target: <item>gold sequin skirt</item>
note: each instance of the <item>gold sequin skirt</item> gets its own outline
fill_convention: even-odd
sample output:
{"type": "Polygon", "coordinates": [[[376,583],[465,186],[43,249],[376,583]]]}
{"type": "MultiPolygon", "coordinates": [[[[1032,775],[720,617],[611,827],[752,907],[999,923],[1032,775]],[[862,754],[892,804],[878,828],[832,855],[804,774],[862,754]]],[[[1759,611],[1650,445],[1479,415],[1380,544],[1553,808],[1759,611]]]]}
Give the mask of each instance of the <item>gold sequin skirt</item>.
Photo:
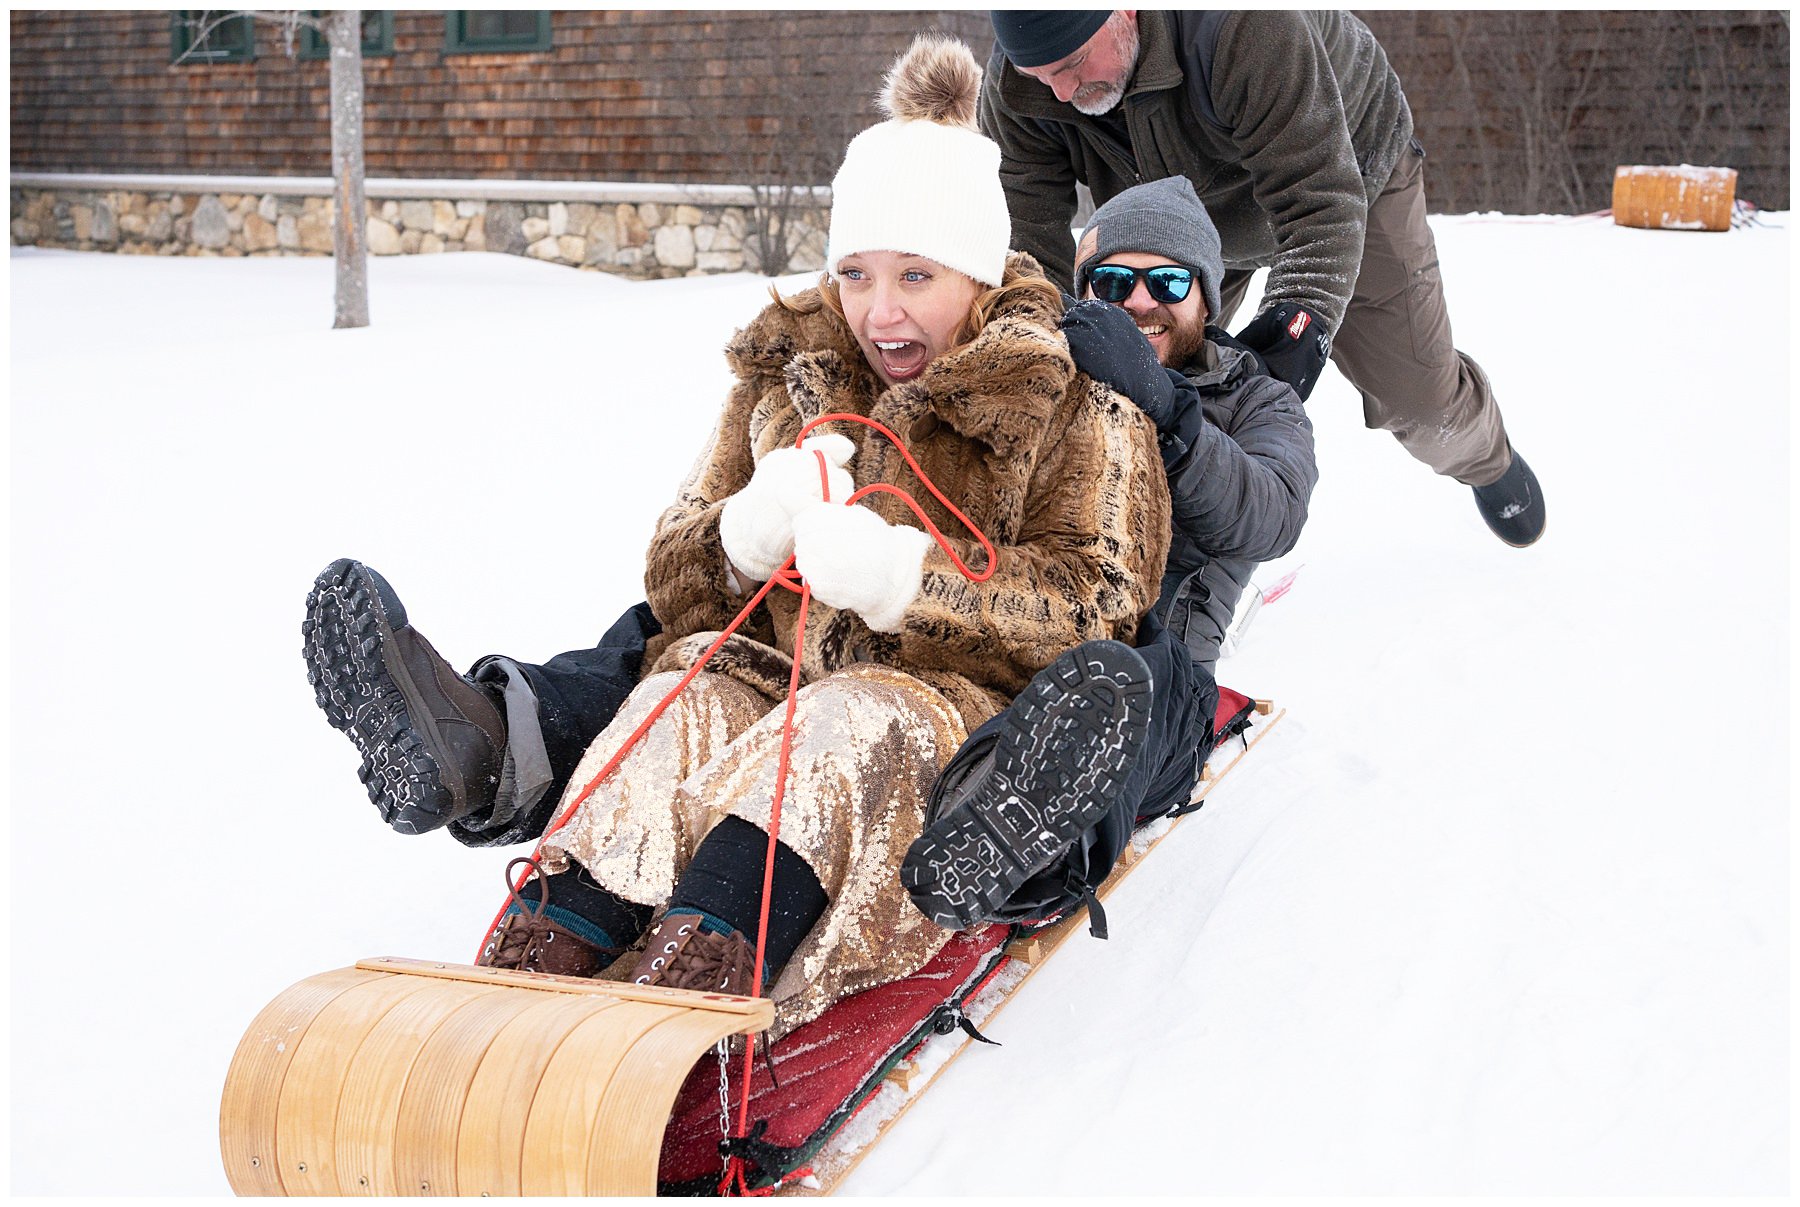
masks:
{"type": "MultiPolygon", "coordinates": [[[[779,838],[808,863],[828,896],[829,906],[772,985],[777,1037],[815,1017],[838,998],[908,975],[928,961],[952,934],[922,916],[898,881],[899,864],[922,827],[926,800],[939,771],[967,736],[960,716],[941,693],[895,668],[859,662],[809,684],[797,694],[788,783],[779,820],[779,838]]],[[[629,901],[661,907],[706,834],[726,815],[769,829],[786,700],[768,692],[785,675],[706,672],[699,674],[567,823],[543,843],[547,870],[565,870],[571,859],[587,868],[599,884],[629,901]]],[[[585,754],[565,794],[565,808],[681,679],[678,670],[661,670],[643,680],[585,754]]],[[[785,663],[785,655],[734,636],[732,666],[765,657],[764,671],[785,663]]],[[[761,862],[745,873],[761,879],[761,862]]]]}

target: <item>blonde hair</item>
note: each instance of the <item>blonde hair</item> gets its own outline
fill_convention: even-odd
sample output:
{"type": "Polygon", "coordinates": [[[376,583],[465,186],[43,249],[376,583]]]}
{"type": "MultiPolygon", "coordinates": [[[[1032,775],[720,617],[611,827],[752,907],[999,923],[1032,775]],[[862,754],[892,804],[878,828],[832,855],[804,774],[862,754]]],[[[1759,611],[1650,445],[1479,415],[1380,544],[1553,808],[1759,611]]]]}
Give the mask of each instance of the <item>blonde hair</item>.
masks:
{"type": "MultiPolygon", "coordinates": [[[[1000,286],[987,288],[974,299],[969,312],[955,334],[951,346],[958,347],[971,340],[985,328],[999,310],[1015,303],[1032,301],[1057,317],[1062,313],[1062,292],[1040,272],[1026,272],[1010,261],[1005,268],[1000,286]]],[[[776,304],[788,312],[803,315],[817,314],[821,309],[828,310],[848,326],[836,280],[829,272],[820,276],[816,293],[809,297],[805,295],[784,296],[772,285],[769,292],[776,304]]]]}

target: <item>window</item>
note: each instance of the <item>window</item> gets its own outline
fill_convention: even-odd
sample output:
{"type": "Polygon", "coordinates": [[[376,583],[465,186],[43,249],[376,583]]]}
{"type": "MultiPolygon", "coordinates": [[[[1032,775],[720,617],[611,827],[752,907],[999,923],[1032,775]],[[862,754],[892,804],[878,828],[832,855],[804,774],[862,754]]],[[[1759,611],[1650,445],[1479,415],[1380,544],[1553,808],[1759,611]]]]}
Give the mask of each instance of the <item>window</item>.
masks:
{"type": "Polygon", "coordinates": [[[228,10],[176,10],[172,15],[172,43],[171,58],[176,61],[245,62],[254,60],[254,18],[247,14],[233,14],[228,10]]]}
{"type": "MultiPolygon", "coordinates": [[[[388,57],[394,55],[394,31],[392,10],[364,10],[362,26],[362,53],[364,57],[388,57]]],[[[325,35],[308,27],[301,27],[299,57],[303,59],[324,59],[329,57],[329,48],[325,35]]],[[[321,10],[310,10],[308,16],[322,18],[328,14],[321,10]]]]}
{"type": "Polygon", "coordinates": [[[508,10],[457,10],[447,13],[445,54],[470,53],[545,51],[551,49],[550,11],[508,10]]]}

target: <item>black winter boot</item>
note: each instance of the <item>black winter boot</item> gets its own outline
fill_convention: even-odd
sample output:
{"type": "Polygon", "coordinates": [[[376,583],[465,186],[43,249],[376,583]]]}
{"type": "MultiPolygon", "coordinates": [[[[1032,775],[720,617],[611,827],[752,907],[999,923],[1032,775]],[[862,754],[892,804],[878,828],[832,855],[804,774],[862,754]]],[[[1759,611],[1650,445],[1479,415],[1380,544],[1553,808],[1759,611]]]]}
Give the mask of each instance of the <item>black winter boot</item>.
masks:
{"type": "Polygon", "coordinates": [[[1146,737],[1151,698],[1151,673],[1141,656],[1123,643],[1097,640],[1068,651],[1035,677],[1011,708],[990,759],[982,759],[962,782],[948,786],[948,802],[940,809],[935,799],[926,827],[903,861],[900,878],[919,910],[942,926],[957,930],[990,920],[1021,885],[1063,853],[1105,814],[1133,766],[1146,737]]]}
{"type": "Polygon", "coordinates": [[[1506,543],[1515,547],[1525,547],[1534,543],[1543,533],[1546,521],[1545,503],[1537,478],[1525,461],[1515,450],[1506,472],[1495,483],[1472,488],[1479,511],[1490,529],[1506,543]]]}
{"type": "Polygon", "coordinates": [[[487,692],[453,670],[408,622],[405,610],[387,582],[368,566],[346,559],[333,562],[318,578],[307,599],[302,632],[309,680],[330,724],[348,734],[363,758],[358,774],[384,821],[401,833],[424,833],[493,804],[505,745],[504,715],[487,692]]]}

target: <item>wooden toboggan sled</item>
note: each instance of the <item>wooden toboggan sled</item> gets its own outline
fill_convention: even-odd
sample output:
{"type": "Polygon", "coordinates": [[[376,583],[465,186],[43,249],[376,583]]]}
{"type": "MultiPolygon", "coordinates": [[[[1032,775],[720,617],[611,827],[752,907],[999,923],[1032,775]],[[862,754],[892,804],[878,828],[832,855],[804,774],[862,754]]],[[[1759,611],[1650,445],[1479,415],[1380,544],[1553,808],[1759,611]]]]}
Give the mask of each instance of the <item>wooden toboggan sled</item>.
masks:
{"type": "MultiPolygon", "coordinates": [[[[253,1020],[232,1058],[221,1102],[221,1153],[231,1188],[244,1195],[650,1195],[666,1189],[703,1190],[718,1181],[721,1104],[713,1054],[723,1039],[766,1031],[774,1012],[768,1000],[386,957],[310,977],[284,991],[253,1020]]],[[[774,1046],[767,1067],[752,1078],[750,1108],[759,1122],[755,1187],[828,1194],[950,1061],[920,1057],[927,1044],[967,1044],[957,1026],[986,1021],[1079,925],[1084,911],[1037,928],[995,926],[959,935],[935,963],[904,980],[846,1000],[774,1046]],[[845,1124],[864,1110],[875,1121],[855,1144],[846,1143],[845,1124]],[[969,1004],[994,985],[1002,996],[978,1016],[969,1004]]],[[[1241,708],[1220,707],[1222,740],[1194,793],[1198,803],[1283,714],[1231,692],[1241,708]]],[[[1108,895],[1162,834],[1129,850],[1097,896],[1108,895]]]]}

